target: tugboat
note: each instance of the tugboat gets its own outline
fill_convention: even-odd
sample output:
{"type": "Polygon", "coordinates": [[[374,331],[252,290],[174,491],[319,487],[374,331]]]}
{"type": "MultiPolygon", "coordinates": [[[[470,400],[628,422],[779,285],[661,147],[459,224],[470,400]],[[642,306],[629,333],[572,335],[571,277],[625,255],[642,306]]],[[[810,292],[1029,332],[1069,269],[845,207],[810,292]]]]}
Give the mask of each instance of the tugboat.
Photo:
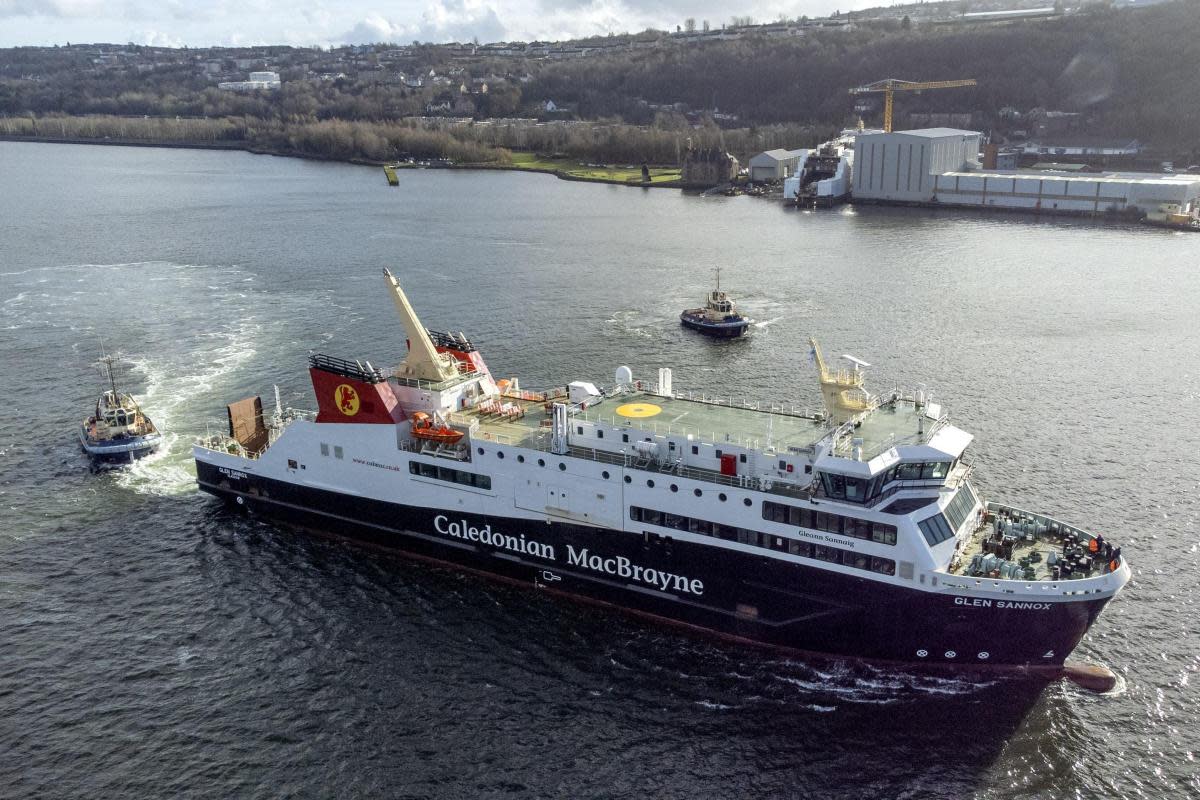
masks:
{"type": "Polygon", "coordinates": [[[118,392],[113,369],[114,358],[106,355],[99,360],[106,368],[111,388],[98,398],[94,415],[85,419],[79,429],[79,437],[83,449],[95,463],[131,463],[137,459],[151,454],[161,446],[162,437],[150,418],[144,413],[130,394],[118,392]]]}
{"type": "Polygon", "coordinates": [[[709,293],[704,307],[684,310],[679,317],[684,326],[714,337],[727,338],[739,337],[747,330],[752,320],[740,314],[732,300],[719,287],[719,269],[718,267],[716,288],[709,293]]]}

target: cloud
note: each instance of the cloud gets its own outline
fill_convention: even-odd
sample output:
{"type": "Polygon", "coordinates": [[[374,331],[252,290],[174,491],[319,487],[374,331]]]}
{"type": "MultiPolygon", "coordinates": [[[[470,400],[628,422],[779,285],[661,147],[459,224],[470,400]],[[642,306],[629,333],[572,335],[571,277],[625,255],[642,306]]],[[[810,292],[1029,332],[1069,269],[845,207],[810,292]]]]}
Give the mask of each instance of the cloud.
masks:
{"type": "Polygon", "coordinates": [[[160,31],[149,30],[145,30],[129,38],[131,42],[138,42],[145,45],[153,47],[161,47],[180,48],[184,46],[185,42],[180,38],[171,34],[160,31]]]}
{"type": "Polygon", "coordinates": [[[401,42],[418,40],[431,42],[468,41],[476,38],[482,42],[503,41],[507,34],[507,29],[493,7],[479,0],[434,0],[422,11],[419,22],[396,22],[377,13],[369,14],[340,38],[346,44],[357,44],[386,41],[401,42]]]}
{"type": "Polygon", "coordinates": [[[106,4],[101,0],[0,0],[0,17],[37,17],[72,18],[92,16],[102,12],[106,4]]]}

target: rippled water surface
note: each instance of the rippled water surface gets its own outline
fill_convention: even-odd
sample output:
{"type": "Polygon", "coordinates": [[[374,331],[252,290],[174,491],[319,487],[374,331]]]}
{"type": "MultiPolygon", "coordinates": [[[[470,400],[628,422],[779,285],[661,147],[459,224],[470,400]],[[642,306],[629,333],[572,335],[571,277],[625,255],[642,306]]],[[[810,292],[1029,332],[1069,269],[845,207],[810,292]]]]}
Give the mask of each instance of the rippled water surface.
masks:
{"type": "Polygon", "coordinates": [[[0,797],[756,797],[1067,798],[1200,796],[1197,609],[1200,418],[1200,236],[1137,228],[1105,228],[1072,222],[876,208],[801,214],[755,198],[716,198],[563,182],[536,174],[406,171],[393,190],[376,170],[231,153],[0,143],[0,632],[0,797]],[[671,365],[677,388],[814,406],[820,401],[807,359],[807,336],[870,361],[874,389],[925,384],[976,437],[976,484],[988,497],[1047,512],[1121,540],[1136,575],[1075,653],[1121,674],[1119,691],[1098,697],[1069,686],[932,677],[838,662],[806,663],[699,639],[523,591],[231,515],[194,489],[188,442],[222,420],[224,403],[279,385],[286,405],[312,407],[304,357],[310,349],[387,365],[400,359],[405,339],[379,273],[395,270],[428,326],[467,331],[495,371],[537,387],[580,377],[607,384],[620,363],[645,376],[671,365]],[[90,473],[73,435],[103,383],[91,364],[102,346],[127,356],[127,383],[170,437],[169,450],[124,472],[90,473]],[[750,339],[717,344],[679,329],[677,312],[701,298],[719,264],[723,283],[759,323],[750,339]]]}

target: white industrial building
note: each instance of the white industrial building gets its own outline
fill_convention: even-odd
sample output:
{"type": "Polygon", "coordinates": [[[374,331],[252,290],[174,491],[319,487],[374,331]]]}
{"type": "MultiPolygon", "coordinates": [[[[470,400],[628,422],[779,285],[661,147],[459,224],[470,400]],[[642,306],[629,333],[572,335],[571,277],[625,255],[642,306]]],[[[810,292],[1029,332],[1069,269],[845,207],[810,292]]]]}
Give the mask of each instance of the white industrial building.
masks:
{"type": "Polygon", "coordinates": [[[1193,215],[1200,210],[1200,175],[1115,172],[1099,173],[954,171],[935,176],[931,202],[954,205],[1093,214],[1112,212],[1138,212],[1153,215],[1166,211],[1193,215]]]}
{"type": "Polygon", "coordinates": [[[749,162],[749,180],[756,183],[783,180],[797,173],[811,150],[805,149],[788,150],[784,149],[772,149],[752,157],[749,162]]]}
{"type": "Polygon", "coordinates": [[[276,90],[280,88],[281,82],[279,74],[272,71],[250,72],[248,81],[231,81],[218,83],[218,89],[243,92],[261,90],[276,90]]]}
{"type": "Polygon", "coordinates": [[[979,158],[982,134],[976,132],[947,128],[932,128],[906,131],[862,133],[855,139],[854,177],[853,194],[856,199],[907,202],[932,202],[935,176],[949,172],[975,169],[980,166],[979,158]]]}
{"type": "Polygon", "coordinates": [[[1121,212],[1144,214],[1152,218],[1173,214],[1193,219],[1200,218],[1200,175],[1119,172],[1087,173],[1004,170],[981,170],[979,156],[981,133],[943,128],[919,130],[860,134],[855,141],[853,196],[855,200],[997,208],[1061,213],[1094,214],[1121,212]]]}

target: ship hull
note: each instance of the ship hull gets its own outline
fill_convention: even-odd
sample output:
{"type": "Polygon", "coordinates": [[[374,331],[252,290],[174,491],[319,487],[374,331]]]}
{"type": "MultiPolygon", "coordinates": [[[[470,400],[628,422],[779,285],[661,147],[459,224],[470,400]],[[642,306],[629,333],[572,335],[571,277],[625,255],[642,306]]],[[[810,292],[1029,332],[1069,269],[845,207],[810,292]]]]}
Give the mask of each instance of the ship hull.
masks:
{"type": "Polygon", "coordinates": [[[127,464],[152,454],[158,450],[162,443],[162,435],[156,433],[149,436],[132,437],[103,441],[88,439],[85,430],[81,427],[79,437],[82,449],[95,464],[127,464]]]}
{"type": "Polygon", "coordinates": [[[749,326],[749,320],[742,320],[734,322],[711,323],[684,313],[681,317],[681,322],[684,327],[718,338],[734,338],[743,335],[749,326]]]}
{"type": "Polygon", "coordinates": [[[997,601],[914,589],[731,550],[720,550],[662,536],[553,521],[535,521],[380,501],[220,468],[197,460],[199,488],[227,500],[235,509],[398,551],[478,573],[749,642],[808,653],[970,670],[1018,669],[1029,672],[1058,670],[1107,602],[1108,597],[1064,602],[997,601]]]}

